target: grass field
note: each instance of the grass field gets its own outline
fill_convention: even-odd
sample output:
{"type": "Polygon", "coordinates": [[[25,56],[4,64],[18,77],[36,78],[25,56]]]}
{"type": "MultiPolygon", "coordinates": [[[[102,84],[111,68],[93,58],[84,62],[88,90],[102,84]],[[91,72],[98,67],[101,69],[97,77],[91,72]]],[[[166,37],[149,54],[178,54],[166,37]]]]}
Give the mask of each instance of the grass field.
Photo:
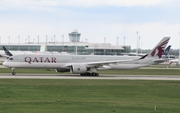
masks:
{"type": "Polygon", "coordinates": [[[180,113],[180,99],[179,97],[180,93],[180,81],[150,81],[128,80],[55,80],[21,79],[0,79],[0,113],[180,113]]]}
{"type": "MultiPolygon", "coordinates": [[[[180,81],[151,81],[129,80],[61,80],[25,79],[0,79],[0,113],[180,113],[180,99],[179,97],[180,93],[180,81]]],[[[180,69],[160,69],[166,67],[162,66],[152,66],[148,69],[122,70],[115,70],[97,71],[101,74],[112,74],[135,75],[180,75],[180,69]]],[[[16,69],[16,73],[23,73],[60,74],[51,69],[16,69]]],[[[8,68],[0,68],[0,73],[7,73],[11,74],[11,70],[8,68]]]]}

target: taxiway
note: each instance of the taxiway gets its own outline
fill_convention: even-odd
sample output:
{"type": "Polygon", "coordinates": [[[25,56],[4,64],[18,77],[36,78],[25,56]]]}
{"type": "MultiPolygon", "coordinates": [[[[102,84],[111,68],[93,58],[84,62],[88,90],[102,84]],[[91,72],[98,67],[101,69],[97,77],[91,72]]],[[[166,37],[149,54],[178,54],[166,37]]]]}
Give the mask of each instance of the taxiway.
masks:
{"type": "Polygon", "coordinates": [[[1,73],[0,76],[1,80],[2,78],[5,79],[101,79],[118,80],[178,80],[178,81],[180,80],[180,76],[163,75],[114,75],[106,74],[102,74],[99,76],[98,77],[94,76],[84,76],[69,74],[64,75],[60,74],[22,74],[12,75],[8,73],[9,74],[5,73],[6,74],[1,73]]]}

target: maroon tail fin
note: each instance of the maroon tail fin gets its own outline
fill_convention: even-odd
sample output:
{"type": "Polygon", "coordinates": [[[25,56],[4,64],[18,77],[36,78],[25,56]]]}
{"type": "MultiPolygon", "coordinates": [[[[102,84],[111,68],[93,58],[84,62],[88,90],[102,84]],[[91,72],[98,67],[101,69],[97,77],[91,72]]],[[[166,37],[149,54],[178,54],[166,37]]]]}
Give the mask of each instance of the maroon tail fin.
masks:
{"type": "Polygon", "coordinates": [[[166,47],[170,39],[170,37],[164,37],[155,47],[148,55],[150,57],[156,57],[161,58],[163,53],[164,53],[166,47]]]}

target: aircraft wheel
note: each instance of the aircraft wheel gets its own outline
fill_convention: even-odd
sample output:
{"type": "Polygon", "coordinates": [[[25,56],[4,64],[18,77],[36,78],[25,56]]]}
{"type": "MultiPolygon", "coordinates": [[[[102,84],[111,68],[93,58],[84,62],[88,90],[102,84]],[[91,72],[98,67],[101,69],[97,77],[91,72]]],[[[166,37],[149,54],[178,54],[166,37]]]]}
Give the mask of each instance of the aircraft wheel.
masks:
{"type": "Polygon", "coordinates": [[[12,72],[12,75],[16,75],[16,72],[12,72]]]}
{"type": "Polygon", "coordinates": [[[99,73],[96,73],[95,76],[99,76],[99,73]]]}
{"type": "Polygon", "coordinates": [[[92,76],[96,76],[96,73],[92,73],[92,76]]]}
{"type": "Polygon", "coordinates": [[[91,76],[92,74],[91,73],[87,73],[87,76],[91,76]]]}
{"type": "Polygon", "coordinates": [[[86,73],[82,73],[79,75],[83,76],[86,76],[86,73]]]}

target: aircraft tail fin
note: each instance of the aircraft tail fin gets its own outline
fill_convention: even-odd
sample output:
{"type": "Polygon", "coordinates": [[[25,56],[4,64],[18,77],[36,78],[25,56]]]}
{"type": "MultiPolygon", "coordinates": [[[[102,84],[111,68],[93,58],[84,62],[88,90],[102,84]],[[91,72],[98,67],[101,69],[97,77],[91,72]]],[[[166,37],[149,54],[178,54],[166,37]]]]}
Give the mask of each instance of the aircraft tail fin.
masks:
{"type": "Polygon", "coordinates": [[[165,50],[163,54],[163,55],[167,56],[171,47],[171,45],[169,45],[165,50]]]}
{"type": "Polygon", "coordinates": [[[161,58],[169,41],[170,39],[170,37],[164,37],[152,50],[148,55],[148,57],[152,57],[161,58]]]}
{"type": "Polygon", "coordinates": [[[9,56],[13,56],[13,55],[10,51],[9,53],[9,49],[8,51],[4,45],[3,48],[3,49],[6,55],[9,56]]]}

